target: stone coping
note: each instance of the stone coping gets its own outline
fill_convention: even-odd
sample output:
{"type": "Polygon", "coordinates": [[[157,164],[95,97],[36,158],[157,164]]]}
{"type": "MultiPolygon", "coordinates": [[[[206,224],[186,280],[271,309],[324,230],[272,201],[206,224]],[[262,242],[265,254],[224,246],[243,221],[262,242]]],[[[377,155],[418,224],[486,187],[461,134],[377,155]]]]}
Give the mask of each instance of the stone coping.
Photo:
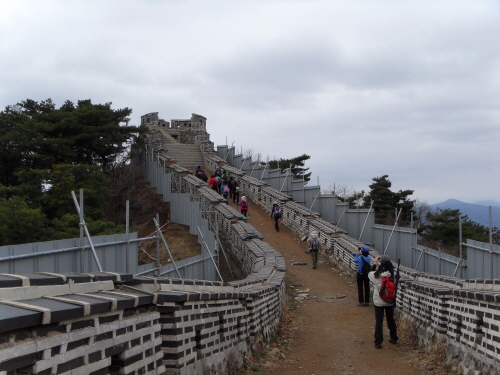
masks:
{"type": "Polygon", "coordinates": [[[40,325],[57,323],[59,322],[112,311],[121,310],[154,303],[157,296],[145,291],[131,290],[115,291],[111,281],[74,284],[72,288],[63,288],[71,286],[29,287],[13,288],[1,291],[0,310],[0,333],[40,325]],[[11,291],[11,295],[5,295],[7,291],[11,291]]]}
{"type": "Polygon", "coordinates": [[[133,279],[133,275],[129,274],[110,272],[75,273],[60,273],[39,272],[35,273],[21,275],[4,273],[0,274],[0,290],[3,288],[7,288],[29,286],[38,286],[61,285],[66,284],[70,282],[75,283],[87,283],[93,281],[106,281],[121,282],[128,281],[133,279]]]}

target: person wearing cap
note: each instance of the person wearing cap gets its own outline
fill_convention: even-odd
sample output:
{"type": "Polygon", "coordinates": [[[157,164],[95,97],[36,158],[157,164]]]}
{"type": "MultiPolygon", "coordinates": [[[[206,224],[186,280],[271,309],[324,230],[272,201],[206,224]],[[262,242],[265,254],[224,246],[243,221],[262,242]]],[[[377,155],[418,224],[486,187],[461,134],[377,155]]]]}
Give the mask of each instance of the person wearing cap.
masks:
{"type": "Polygon", "coordinates": [[[357,270],[356,277],[358,289],[358,306],[369,306],[370,300],[370,281],[368,277],[368,274],[371,268],[370,264],[371,262],[371,258],[369,255],[370,248],[366,247],[358,247],[358,253],[354,257],[353,261],[358,265],[357,270]]]}
{"type": "Polygon", "coordinates": [[[375,327],[374,340],[375,348],[380,349],[382,348],[383,336],[383,327],[384,313],[385,315],[390,334],[389,342],[396,345],[398,340],[397,329],[394,317],[394,304],[383,301],[378,292],[379,291],[384,277],[389,276],[394,277],[394,266],[392,263],[391,259],[387,254],[374,259],[374,264],[371,271],[368,276],[370,280],[374,285],[373,302],[375,310],[375,327]]]}
{"type": "Polygon", "coordinates": [[[277,201],[274,201],[273,204],[271,212],[271,219],[274,218],[275,224],[275,228],[278,233],[279,231],[279,226],[278,222],[281,217],[281,210],[279,206],[277,201]]]}
{"type": "Polygon", "coordinates": [[[312,269],[316,269],[317,265],[318,253],[321,249],[321,244],[317,237],[318,237],[317,233],[316,232],[312,232],[308,241],[309,243],[310,252],[312,260],[312,269]]]}

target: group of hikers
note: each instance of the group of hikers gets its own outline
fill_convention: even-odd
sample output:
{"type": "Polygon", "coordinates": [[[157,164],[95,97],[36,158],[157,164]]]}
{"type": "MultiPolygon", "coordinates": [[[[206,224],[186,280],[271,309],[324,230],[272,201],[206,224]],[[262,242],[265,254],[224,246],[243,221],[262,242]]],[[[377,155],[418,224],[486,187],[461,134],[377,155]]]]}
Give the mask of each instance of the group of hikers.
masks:
{"type": "MultiPolygon", "coordinates": [[[[394,344],[398,342],[397,328],[394,316],[394,311],[399,271],[395,272],[395,268],[389,256],[385,255],[374,258],[371,265],[370,249],[366,247],[358,247],[358,251],[353,260],[357,264],[356,277],[358,292],[358,306],[365,307],[370,305],[370,283],[373,284],[373,304],[375,312],[375,323],[374,344],[377,349],[382,348],[383,336],[383,322],[385,316],[390,335],[389,343],[394,344]]],[[[226,198],[232,198],[233,203],[237,203],[242,214],[247,217],[249,205],[248,199],[244,195],[239,200],[240,189],[234,177],[230,177],[226,170],[219,167],[209,180],[204,172],[197,165],[195,175],[209,184],[212,189],[226,198]]],[[[317,232],[313,231],[308,238],[309,249],[305,251],[311,255],[313,269],[317,269],[318,255],[322,247],[317,232]]],[[[282,211],[278,202],[274,201],[271,210],[270,220],[274,220],[274,225],[276,232],[280,232],[279,221],[282,216],[282,211]]]]}
{"type": "MultiPolygon", "coordinates": [[[[394,312],[397,289],[397,285],[399,278],[399,266],[396,272],[390,257],[387,255],[380,256],[373,258],[373,265],[371,264],[372,258],[369,254],[371,250],[367,247],[358,247],[357,254],[355,254],[353,261],[358,265],[356,272],[358,292],[358,306],[366,307],[370,305],[370,282],[373,286],[373,295],[372,299],[375,312],[375,325],[374,340],[375,348],[381,349],[384,340],[383,335],[383,324],[385,315],[390,336],[389,343],[396,345],[398,341],[397,328],[394,316],[394,312]]],[[[305,251],[311,254],[312,262],[312,268],[316,269],[317,265],[318,253],[321,249],[321,245],[316,232],[312,232],[308,239],[309,249],[305,251]]]]}
{"type": "Polygon", "coordinates": [[[392,344],[397,344],[398,340],[397,329],[396,323],[394,317],[394,311],[397,289],[397,284],[399,280],[399,266],[397,272],[389,256],[385,255],[374,258],[373,265],[370,264],[372,259],[369,254],[370,250],[368,247],[359,247],[358,252],[354,257],[354,262],[358,265],[356,274],[358,290],[358,306],[366,307],[370,305],[370,281],[373,285],[373,303],[375,311],[375,324],[374,343],[376,348],[382,348],[383,336],[383,323],[385,315],[391,339],[387,340],[392,344]]]}
{"type": "Polygon", "coordinates": [[[223,168],[218,168],[213,175],[211,175],[210,180],[200,166],[196,166],[195,175],[199,178],[208,183],[210,188],[215,191],[226,199],[232,199],[233,203],[237,203],[240,209],[240,212],[245,216],[247,216],[248,210],[248,201],[246,197],[242,196],[240,201],[240,188],[237,181],[233,176],[229,176],[229,173],[223,168]]]}

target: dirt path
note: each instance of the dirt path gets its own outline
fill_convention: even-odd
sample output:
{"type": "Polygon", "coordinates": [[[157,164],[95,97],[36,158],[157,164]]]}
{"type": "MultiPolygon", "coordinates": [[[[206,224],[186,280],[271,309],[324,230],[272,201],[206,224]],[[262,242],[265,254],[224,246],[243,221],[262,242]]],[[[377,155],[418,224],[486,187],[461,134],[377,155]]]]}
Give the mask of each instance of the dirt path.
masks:
{"type": "Polygon", "coordinates": [[[402,339],[398,345],[388,343],[388,332],[385,326],[383,349],[375,349],[373,343],[374,321],[374,307],[357,307],[357,291],[353,277],[340,274],[327,260],[320,256],[317,270],[312,269],[310,255],[303,253],[307,246],[305,242],[301,242],[297,236],[282,225],[278,234],[274,228],[274,223],[265,212],[255,205],[250,203],[248,222],[263,234],[265,240],[285,257],[287,269],[287,275],[296,291],[303,291],[309,296],[300,301],[295,301],[287,306],[284,322],[276,340],[256,358],[248,373],[259,374],[378,374],[382,375],[395,374],[431,374],[431,365],[422,363],[416,359],[414,349],[409,350],[402,339]],[[307,265],[292,265],[293,262],[307,262],[307,265]]]}

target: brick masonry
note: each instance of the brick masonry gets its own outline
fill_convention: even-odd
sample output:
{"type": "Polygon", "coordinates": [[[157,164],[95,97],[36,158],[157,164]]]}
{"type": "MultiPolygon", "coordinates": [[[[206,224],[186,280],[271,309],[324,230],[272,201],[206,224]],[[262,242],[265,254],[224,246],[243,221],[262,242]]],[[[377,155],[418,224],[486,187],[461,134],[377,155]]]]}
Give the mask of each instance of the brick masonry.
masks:
{"type": "MultiPolygon", "coordinates": [[[[398,304],[398,310],[401,315],[412,321],[418,333],[421,344],[428,347],[437,346],[446,348],[447,362],[457,364],[462,374],[500,374],[500,280],[483,279],[479,280],[464,280],[452,277],[445,277],[416,271],[402,266],[398,304]]],[[[311,212],[306,208],[292,201],[290,197],[275,190],[258,180],[246,177],[238,180],[243,193],[269,213],[273,202],[279,200],[283,214],[282,223],[301,236],[309,236],[312,231],[318,233],[322,248],[322,253],[334,264],[344,271],[354,273],[357,265],[352,261],[358,246],[367,246],[344,233],[341,229],[321,219],[320,214],[311,212]]],[[[206,166],[215,168],[225,163],[213,152],[205,154],[206,166]]],[[[233,171],[240,173],[239,169],[226,165],[222,165],[231,175],[233,171]]],[[[374,258],[380,254],[373,248],[371,254],[374,258]]]]}
{"type": "MultiPolygon", "coordinates": [[[[158,147],[158,165],[176,181],[176,192],[189,193],[205,212],[212,212],[222,235],[226,239],[225,248],[244,274],[244,280],[227,283],[214,281],[167,278],[135,277],[113,274],[87,275],[82,279],[52,275],[30,275],[15,281],[8,275],[0,275],[0,375],[33,374],[223,374],[242,365],[243,361],[261,341],[271,336],[280,325],[285,299],[285,264],[282,256],[262,240],[262,236],[246,222],[246,218],[226,204],[225,200],[178,165],[161,162],[170,158],[158,147]]],[[[465,280],[422,273],[402,266],[398,311],[414,323],[422,345],[442,345],[446,349],[449,361],[458,363],[462,373],[477,373],[499,374],[500,336],[500,280],[465,280]]],[[[238,177],[242,193],[269,213],[273,201],[280,200],[283,212],[282,223],[301,236],[307,236],[314,231],[319,235],[323,254],[344,271],[355,272],[353,257],[361,243],[280,192],[228,165],[215,154],[207,135],[196,139],[206,140],[199,147],[204,150],[205,168],[213,171],[221,165],[231,174],[238,177]]],[[[379,255],[374,248],[371,255],[379,255]]]]}
{"type": "Polygon", "coordinates": [[[113,281],[100,282],[93,281],[80,284],[76,290],[65,290],[58,285],[32,286],[0,289],[0,374],[12,375],[17,374],[107,374],[111,373],[126,374],[162,374],[166,371],[162,361],[160,316],[153,301],[153,296],[148,294],[125,291],[117,293],[113,281]]]}

